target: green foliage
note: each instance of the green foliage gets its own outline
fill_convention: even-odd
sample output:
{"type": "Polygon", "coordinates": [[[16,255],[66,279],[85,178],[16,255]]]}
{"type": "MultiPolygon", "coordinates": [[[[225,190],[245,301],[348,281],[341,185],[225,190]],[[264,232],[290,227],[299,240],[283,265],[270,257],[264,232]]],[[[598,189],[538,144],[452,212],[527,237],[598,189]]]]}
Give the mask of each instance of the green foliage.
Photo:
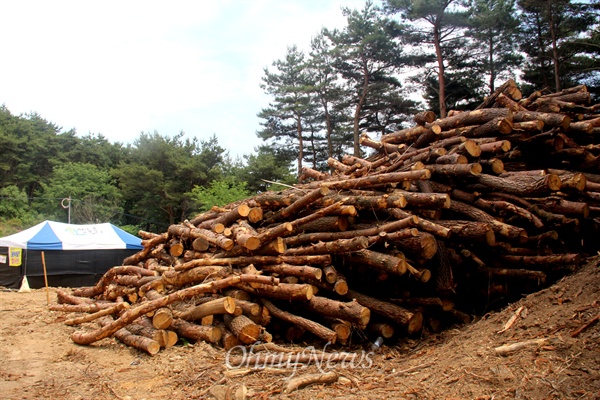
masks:
{"type": "Polygon", "coordinates": [[[192,190],[190,196],[197,208],[196,211],[201,212],[207,211],[214,206],[222,206],[250,197],[251,194],[246,187],[246,182],[237,182],[232,176],[221,180],[216,180],[211,182],[208,187],[195,186],[192,190]]]}
{"type": "Polygon", "coordinates": [[[0,109],[0,144],[3,154],[0,164],[0,186],[15,185],[26,192],[30,198],[39,187],[41,182],[45,181],[50,175],[59,151],[56,140],[58,127],[42,118],[38,114],[34,113],[22,116],[13,116],[4,105],[0,109]]]}
{"type": "Polygon", "coordinates": [[[120,192],[113,183],[113,179],[109,173],[92,164],[78,163],[67,163],[57,166],[48,182],[41,182],[42,190],[40,194],[45,199],[41,202],[40,207],[47,218],[67,222],[68,209],[63,209],[63,206],[68,206],[68,201],[62,200],[71,197],[71,223],[96,223],[107,222],[122,212],[120,192]]]}
{"type": "MultiPolygon", "coordinates": [[[[347,26],[341,30],[323,31],[332,44],[335,57],[335,68],[339,75],[345,82],[348,97],[347,102],[352,118],[353,150],[354,156],[362,156],[359,143],[361,125],[367,116],[372,114],[376,96],[371,96],[374,91],[394,93],[390,95],[398,98],[402,97],[401,86],[395,74],[406,64],[406,59],[397,37],[404,27],[382,15],[372,2],[368,1],[362,10],[343,9],[343,13],[347,19],[347,26]],[[372,108],[368,112],[370,102],[372,108]]],[[[380,102],[379,109],[387,107],[380,102]]],[[[403,104],[402,100],[395,105],[403,104]]]]}
{"type": "Polygon", "coordinates": [[[436,111],[442,117],[446,116],[448,104],[448,93],[451,89],[446,81],[447,74],[446,69],[451,67],[447,59],[449,48],[458,48],[454,42],[461,38],[468,24],[466,12],[458,7],[458,0],[386,0],[385,5],[388,13],[400,15],[401,19],[412,22],[402,34],[405,41],[413,46],[413,51],[408,62],[411,65],[422,65],[426,62],[425,66],[413,81],[420,83],[425,91],[429,96],[429,109],[436,111]],[[435,92],[437,103],[433,102],[431,94],[435,92]],[[435,82],[435,86],[431,85],[435,82]]]}
{"type": "Polygon", "coordinates": [[[221,178],[224,149],[219,146],[215,135],[209,141],[199,141],[195,139],[183,139],[183,132],[171,138],[155,133],[151,134],[142,133],[129,150],[128,158],[112,170],[125,201],[125,211],[149,221],[158,220],[167,225],[185,219],[191,208],[189,193],[196,186],[207,185],[210,181],[221,178]]]}
{"type": "Polygon", "coordinates": [[[140,226],[136,225],[120,225],[119,228],[130,234],[137,236],[139,231],[139,230],[143,229],[140,226]]]}
{"type": "Polygon", "coordinates": [[[305,54],[298,50],[296,46],[288,47],[284,60],[273,61],[274,72],[265,67],[261,87],[266,93],[273,96],[273,102],[257,115],[265,121],[260,123],[264,128],[257,133],[260,138],[270,141],[275,149],[279,150],[281,154],[296,155],[297,169],[301,171],[304,159],[304,139],[305,119],[315,105],[308,94],[310,90],[307,73],[305,69],[305,54]],[[289,149],[294,149],[293,154],[289,149]]]}
{"type": "Polygon", "coordinates": [[[30,205],[28,197],[24,191],[13,185],[0,188],[0,236],[5,236],[13,234],[38,223],[44,220],[43,216],[34,211],[30,205]]]}
{"type": "Polygon", "coordinates": [[[503,82],[510,78],[516,78],[513,71],[520,66],[523,57],[515,52],[519,30],[519,21],[516,16],[515,0],[469,0],[469,19],[470,27],[467,33],[473,42],[468,47],[469,55],[472,60],[471,66],[474,73],[482,80],[487,77],[487,92],[492,93],[498,80],[503,82]]]}
{"type": "Polygon", "coordinates": [[[14,219],[12,218],[20,219],[25,216],[28,206],[28,199],[26,193],[14,185],[13,185],[0,188],[0,218],[5,219],[14,219]]]}
{"type": "Polygon", "coordinates": [[[578,2],[567,0],[520,0],[518,4],[522,11],[523,19],[521,45],[521,50],[527,54],[527,61],[524,66],[523,79],[530,84],[532,89],[550,88],[554,91],[558,91],[563,88],[573,86],[583,81],[595,82],[600,71],[599,50],[597,46],[597,39],[599,20],[599,13],[596,2],[578,2]]]}
{"type": "MultiPolygon", "coordinates": [[[[259,146],[257,154],[249,155],[245,157],[246,161],[246,165],[236,169],[235,174],[239,182],[245,182],[247,190],[252,194],[268,191],[273,185],[265,181],[278,182],[285,184],[294,184],[296,180],[289,163],[287,163],[285,157],[281,157],[268,146],[259,146]]],[[[280,191],[280,187],[276,189],[280,191]]]]}

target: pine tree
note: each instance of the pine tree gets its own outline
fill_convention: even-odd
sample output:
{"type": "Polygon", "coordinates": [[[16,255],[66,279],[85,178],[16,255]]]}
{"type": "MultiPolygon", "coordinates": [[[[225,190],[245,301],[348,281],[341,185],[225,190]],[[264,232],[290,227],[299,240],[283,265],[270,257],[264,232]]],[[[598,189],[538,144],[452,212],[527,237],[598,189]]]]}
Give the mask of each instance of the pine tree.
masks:
{"type": "Polygon", "coordinates": [[[597,60],[597,50],[590,49],[593,45],[593,37],[589,33],[598,30],[598,10],[588,2],[578,2],[567,0],[520,0],[519,6],[523,12],[524,23],[521,44],[521,48],[528,56],[528,61],[524,66],[523,78],[535,88],[551,88],[555,91],[559,91],[566,87],[575,85],[580,80],[598,73],[599,65],[597,60]],[[594,62],[594,51],[596,58],[594,62]]]}
{"type": "Polygon", "coordinates": [[[343,12],[347,19],[347,26],[342,30],[324,31],[325,35],[333,44],[336,57],[335,67],[346,83],[347,89],[351,96],[348,103],[352,108],[353,152],[355,156],[361,156],[359,141],[361,121],[366,117],[364,109],[375,85],[385,84],[399,87],[399,81],[393,77],[405,63],[404,55],[397,39],[401,27],[396,23],[384,17],[370,0],[361,11],[344,8],[343,12]]]}
{"type": "Polygon", "coordinates": [[[469,18],[470,26],[468,34],[473,44],[469,47],[470,55],[474,61],[473,66],[476,72],[487,78],[487,93],[493,93],[498,80],[504,81],[510,78],[516,78],[514,71],[522,61],[522,57],[518,52],[517,42],[519,30],[519,21],[516,17],[515,0],[471,0],[469,4],[469,18]]]}
{"type": "Polygon", "coordinates": [[[439,114],[442,118],[446,116],[447,110],[446,56],[444,46],[457,39],[467,25],[466,12],[452,8],[459,2],[455,0],[385,0],[387,12],[391,14],[398,13],[403,20],[412,21],[411,29],[406,31],[404,35],[414,47],[412,64],[416,65],[431,61],[431,57],[427,57],[428,53],[423,51],[425,45],[432,46],[435,57],[435,67],[425,70],[420,77],[420,82],[428,82],[437,81],[437,86],[428,88],[437,92],[439,114]],[[431,73],[433,69],[438,77],[433,78],[431,73]]]}
{"type": "Polygon", "coordinates": [[[298,174],[302,170],[304,155],[304,132],[305,116],[309,114],[311,107],[315,107],[309,95],[310,90],[308,75],[306,70],[305,55],[295,45],[288,48],[284,59],[273,61],[274,72],[265,67],[261,87],[265,92],[273,97],[273,102],[257,115],[264,120],[261,124],[263,129],[257,132],[258,136],[266,141],[270,140],[274,151],[283,155],[296,156],[298,174]]]}

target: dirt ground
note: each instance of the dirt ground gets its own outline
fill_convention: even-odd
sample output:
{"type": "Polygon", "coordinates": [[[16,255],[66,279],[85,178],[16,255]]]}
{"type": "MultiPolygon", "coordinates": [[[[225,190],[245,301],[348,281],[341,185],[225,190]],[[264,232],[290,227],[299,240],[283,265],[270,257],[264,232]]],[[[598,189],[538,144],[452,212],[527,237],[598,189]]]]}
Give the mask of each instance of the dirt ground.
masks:
{"type": "MultiPolygon", "coordinates": [[[[104,339],[90,346],[75,345],[69,337],[73,331],[93,325],[76,328],[64,325],[64,313],[48,311],[45,289],[28,292],[0,291],[0,397],[7,399],[30,399],[51,398],[74,399],[174,399],[215,398],[220,399],[269,398],[310,399],[317,398],[390,399],[600,399],[600,324],[593,321],[600,313],[600,258],[594,258],[576,273],[541,291],[527,296],[503,310],[487,314],[474,323],[417,338],[404,339],[398,344],[383,347],[374,353],[367,353],[372,349],[359,347],[335,347],[326,349],[332,353],[347,351],[357,356],[349,362],[329,363],[295,368],[271,363],[258,369],[232,363],[224,350],[204,343],[178,345],[164,350],[152,357],[121,344],[114,339],[104,339]],[[283,392],[290,379],[310,373],[324,373],[334,371],[340,376],[336,383],[311,385],[289,393],[283,392]],[[506,356],[497,355],[495,348],[534,339],[548,339],[542,343],[534,343],[506,356]],[[514,324],[506,332],[498,333],[519,307],[523,307],[514,324]],[[582,328],[581,332],[573,337],[573,333],[582,328]]],[[[53,303],[56,298],[51,288],[50,297],[53,303]]]]}

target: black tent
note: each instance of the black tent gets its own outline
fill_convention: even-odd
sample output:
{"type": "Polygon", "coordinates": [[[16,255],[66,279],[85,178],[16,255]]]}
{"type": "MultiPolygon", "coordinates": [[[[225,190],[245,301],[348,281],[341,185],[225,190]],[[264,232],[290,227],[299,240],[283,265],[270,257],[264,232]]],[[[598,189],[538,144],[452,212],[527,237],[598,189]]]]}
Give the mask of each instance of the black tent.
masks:
{"type": "Polygon", "coordinates": [[[48,281],[50,286],[63,286],[70,287],[89,286],[95,284],[102,275],[113,266],[121,265],[124,259],[142,249],[140,239],[111,224],[77,225],[46,221],[27,230],[0,239],[0,286],[19,289],[23,276],[27,276],[30,288],[39,288],[44,286],[44,275],[42,259],[43,254],[46,266],[48,281]]]}

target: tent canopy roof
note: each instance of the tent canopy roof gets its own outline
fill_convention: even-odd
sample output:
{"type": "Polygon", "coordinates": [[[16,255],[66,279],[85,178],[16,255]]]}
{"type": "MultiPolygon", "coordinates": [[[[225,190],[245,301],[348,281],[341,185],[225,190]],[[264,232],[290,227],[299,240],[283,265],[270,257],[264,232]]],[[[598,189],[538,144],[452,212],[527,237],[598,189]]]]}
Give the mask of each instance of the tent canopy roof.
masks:
{"type": "Polygon", "coordinates": [[[142,249],[141,239],[109,223],[82,225],[69,224],[51,221],[45,221],[28,229],[12,235],[0,238],[0,247],[16,247],[31,250],[89,250],[112,249],[142,249]]]}

